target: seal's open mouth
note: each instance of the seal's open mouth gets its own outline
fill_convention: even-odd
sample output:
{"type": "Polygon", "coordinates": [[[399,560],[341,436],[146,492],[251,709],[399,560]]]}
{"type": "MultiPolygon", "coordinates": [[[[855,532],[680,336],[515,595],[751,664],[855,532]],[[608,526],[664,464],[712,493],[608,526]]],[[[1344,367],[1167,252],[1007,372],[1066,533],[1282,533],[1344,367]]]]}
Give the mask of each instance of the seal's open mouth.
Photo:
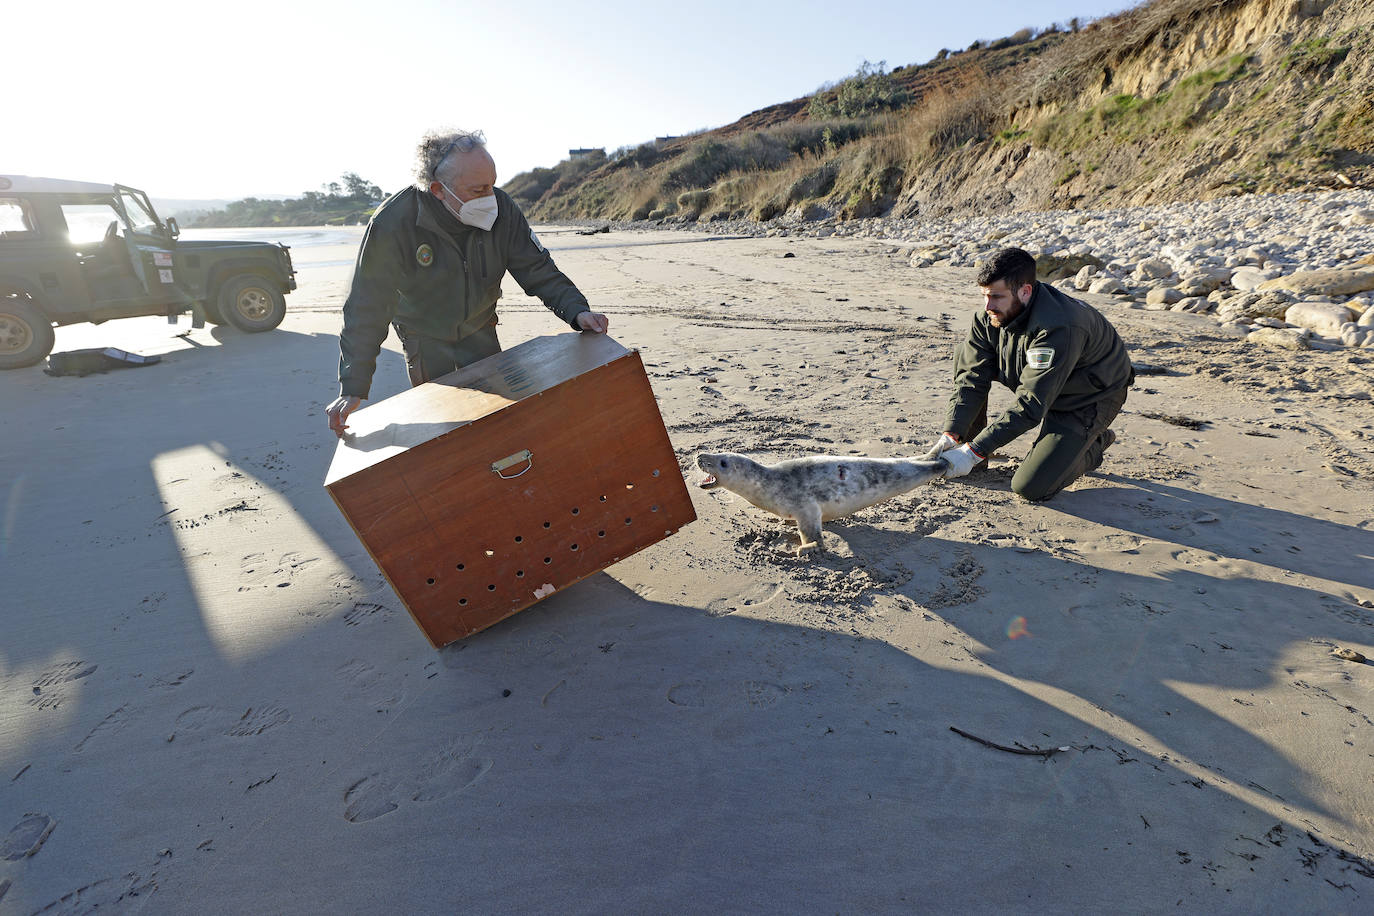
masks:
{"type": "Polygon", "coordinates": [[[714,475],[708,473],[706,479],[699,484],[699,487],[703,489],[711,489],[720,485],[717,479],[714,475]]]}

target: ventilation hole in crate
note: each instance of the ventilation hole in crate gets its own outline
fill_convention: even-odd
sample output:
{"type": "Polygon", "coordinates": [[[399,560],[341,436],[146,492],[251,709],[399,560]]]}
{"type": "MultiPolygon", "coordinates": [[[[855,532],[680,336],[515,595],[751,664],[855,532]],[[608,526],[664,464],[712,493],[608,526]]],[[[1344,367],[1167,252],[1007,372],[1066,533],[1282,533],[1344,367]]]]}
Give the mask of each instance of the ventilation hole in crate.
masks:
{"type": "Polygon", "coordinates": [[[460,562],[456,564],[455,568],[460,571],[465,569],[465,564],[460,562]]]}
{"type": "Polygon", "coordinates": [[[580,511],[578,507],[573,507],[571,511],[572,515],[578,515],[580,511]]]}
{"type": "Polygon", "coordinates": [[[633,490],[635,485],[631,483],[626,485],[626,489],[629,490],[633,490]]]}
{"type": "Polygon", "coordinates": [[[579,546],[575,543],[574,543],[570,545],[570,550],[573,551],[577,551],[579,546]]]}
{"type": "Polygon", "coordinates": [[[465,605],[468,603],[468,599],[464,598],[460,598],[458,602],[460,606],[461,605],[465,605]]]}
{"type": "Polygon", "coordinates": [[[551,557],[546,556],[543,561],[545,565],[551,564],[552,560],[551,557]]]}
{"type": "Polygon", "coordinates": [[[654,512],[658,512],[659,510],[659,506],[657,505],[652,505],[651,507],[651,511],[654,512]]]}
{"type": "Polygon", "coordinates": [[[625,522],[626,526],[631,525],[632,521],[632,517],[626,517],[625,522]]]}
{"type": "Polygon", "coordinates": [[[660,476],[660,470],[655,468],[652,472],[652,476],[656,478],[660,476]]]}
{"type": "Polygon", "coordinates": [[[488,590],[491,591],[495,591],[496,589],[496,585],[494,584],[489,584],[488,586],[488,590]]]}
{"type": "Polygon", "coordinates": [[[603,502],[607,501],[607,497],[605,495],[601,495],[599,498],[599,502],[603,502]]]}
{"type": "Polygon", "coordinates": [[[523,541],[523,537],[520,535],[513,536],[516,543],[520,543],[523,541]]]}
{"type": "Polygon", "coordinates": [[[599,530],[598,533],[598,537],[604,538],[606,534],[605,530],[599,530]]]}
{"type": "Polygon", "coordinates": [[[523,578],[525,574],[522,570],[517,570],[516,575],[517,578],[523,578]]]}
{"type": "Polygon", "coordinates": [[[487,557],[494,557],[494,550],[487,549],[485,553],[487,557]]]}
{"type": "Polygon", "coordinates": [[[547,521],[546,520],[543,524],[544,529],[548,529],[551,527],[551,523],[547,521]]]}
{"type": "Polygon", "coordinates": [[[436,579],[432,577],[428,577],[426,581],[428,585],[432,585],[435,584],[436,579]]]}

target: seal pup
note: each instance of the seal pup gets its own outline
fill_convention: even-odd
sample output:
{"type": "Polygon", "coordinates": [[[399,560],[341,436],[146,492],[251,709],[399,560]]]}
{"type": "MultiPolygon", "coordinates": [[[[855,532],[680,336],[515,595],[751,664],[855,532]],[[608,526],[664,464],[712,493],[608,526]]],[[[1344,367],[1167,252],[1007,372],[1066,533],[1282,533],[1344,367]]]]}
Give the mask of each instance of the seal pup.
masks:
{"type": "Polygon", "coordinates": [[[949,466],[944,460],[886,459],[838,456],[817,456],[789,459],[768,466],[736,453],[700,453],[697,464],[709,476],[698,485],[705,490],[722,487],[739,495],[757,507],[796,522],[801,538],[797,556],[822,547],[822,522],[839,518],[906,492],[943,475],[949,466]]]}

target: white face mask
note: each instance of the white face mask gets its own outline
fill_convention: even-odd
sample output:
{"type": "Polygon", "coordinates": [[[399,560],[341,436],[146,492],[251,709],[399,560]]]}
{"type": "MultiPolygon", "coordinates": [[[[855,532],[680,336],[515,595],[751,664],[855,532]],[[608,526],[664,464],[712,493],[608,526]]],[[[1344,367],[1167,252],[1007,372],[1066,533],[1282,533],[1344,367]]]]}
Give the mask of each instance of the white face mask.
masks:
{"type": "MultiPolygon", "coordinates": [[[[498,215],[498,205],[496,197],[492,195],[476,198],[462,203],[459,209],[455,211],[447,197],[444,202],[446,207],[460,222],[489,232],[498,215]]],[[[439,182],[454,202],[459,198],[446,184],[439,182]]]]}

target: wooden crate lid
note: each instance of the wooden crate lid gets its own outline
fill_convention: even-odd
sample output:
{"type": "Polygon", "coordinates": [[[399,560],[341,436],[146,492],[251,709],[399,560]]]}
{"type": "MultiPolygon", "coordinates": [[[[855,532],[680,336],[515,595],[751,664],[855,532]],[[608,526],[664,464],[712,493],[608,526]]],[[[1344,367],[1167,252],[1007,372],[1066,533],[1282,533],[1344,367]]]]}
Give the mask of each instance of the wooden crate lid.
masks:
{"type": "Polygon", "coordinates": [[[434,380],[353,412],[348,419],[349,432],[340,439],[325,481],[326,487],[406,451],[450,432],[632,353],[608,334],[566,333],[535,338],[434,380]]]}

